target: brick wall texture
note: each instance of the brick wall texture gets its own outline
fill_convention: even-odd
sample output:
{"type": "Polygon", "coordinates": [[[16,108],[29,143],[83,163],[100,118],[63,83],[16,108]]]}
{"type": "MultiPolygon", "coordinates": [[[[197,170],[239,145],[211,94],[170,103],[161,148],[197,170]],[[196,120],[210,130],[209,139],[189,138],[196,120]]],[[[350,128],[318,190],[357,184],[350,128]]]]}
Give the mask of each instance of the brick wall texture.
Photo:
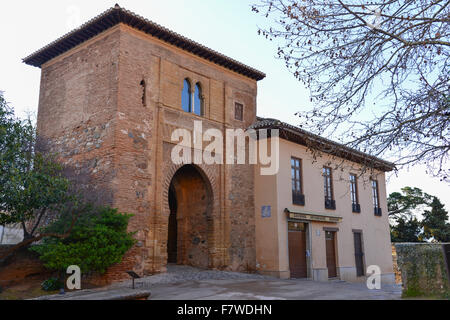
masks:
{"type": "MultiPolygon", "coordinates": [[[[46,276],[50,277],[51,274],[43,265],[36,254],[28,250],[24,249],[25,250],[19,250],[16,254],[12,255],[5,261],[0,261],[0,287],[6,287],[13,284],[19,283],[25,279],[38,275],[46,276]]],[[[4,254],[13,245],[0,245],[0,255],[4,254]]]]}
{"type": "Polygon", "coordinates": [[[50,144],[51,150],[59,155],[61,161],[77,173],[89,176],[89,183],[94,190],[89,195],[101,203],[110,204],[122,211],[135,214],[129,225],[129,231],[136,231],[137,244],[128,252],[121,263],[110,268],[104,278],[105,282],[119,280],[127,276],[124,272],[131,269],[142,275],[164,272],[166,268],[169,215],[169,189],[172,183],[178,203],[177,217],[178,225],[178,262],[201,267],[240,271],[255,270],[255,233],[253,183],[254,175],[252,165],[199,165],[184,167],[172,163],[170,156],[176,142],[170,141],[173,129],[183,128],[192,132],[194,120],[202,120],[203,129],[216,128],[224,133],[227,128],[246,128],[256,119],[256,81],[221,67],[124,25],[120,24],[43,65],[38,116],[38,134],[50,144]],[[202,117],[181,111],[181,93],[186,77],[194,84],[199,82],[202,88],[204,112],[202,117]],[[237,101],[244,105],[244,121],[234,120],[234,105],[237,101]]]}

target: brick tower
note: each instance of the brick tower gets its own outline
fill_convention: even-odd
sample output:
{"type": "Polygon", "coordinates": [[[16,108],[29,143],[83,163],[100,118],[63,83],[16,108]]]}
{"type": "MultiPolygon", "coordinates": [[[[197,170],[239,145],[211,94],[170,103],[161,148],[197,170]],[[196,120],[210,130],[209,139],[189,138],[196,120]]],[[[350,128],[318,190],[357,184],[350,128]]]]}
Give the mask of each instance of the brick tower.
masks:
{"type": "Polygon", "coordinates": [[[253,165],[176,165],[171,160],[171,150],[176,143],[171,140],[172,131],[178,127],[193,131],[194,120],[202,121],[203,129],[215,128],[223,132],[228,128],[246,128],[256,120],[257,81],[264,78],[264,74],[160,26],[120,7],[116,6],[26,58],[23,62],[42,68],[38,116],[38,134],[50,142],[52,151],[57,153],[63,163],[90,177],[90,183],[98,192],[99,201],[117,207],[120,211],[134,214],[129,225],[129,231],[136,231],[137,244],[125,255],[123,262],[110,268],[105,276],[109,282],[125,277],[124,271],[132,269],[141,275],[165,271],[168,262],[211,268],[240,271],[255,270],[254,171],[253,165]],[[184,108],[183,95],[188,92],[191,109],[184,108]]]}

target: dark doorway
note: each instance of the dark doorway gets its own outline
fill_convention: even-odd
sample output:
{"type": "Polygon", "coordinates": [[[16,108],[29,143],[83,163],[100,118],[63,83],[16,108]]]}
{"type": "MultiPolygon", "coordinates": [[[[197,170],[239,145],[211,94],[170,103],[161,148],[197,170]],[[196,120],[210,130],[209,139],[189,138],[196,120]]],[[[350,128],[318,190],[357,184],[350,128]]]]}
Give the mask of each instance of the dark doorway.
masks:
{"type": "Polygon", "coordinates": [[[337,277],[336,257],[335,240],[335,232],[331,231],[326,231],[325,235],[326,239],[326,257],[328,272],[328,276],[329,278],[333,278],[337,277]]]}
{"type": "Polygon", "coordinates": [[[201,268],[208,268],[210,265],[210,246],[212,246],[213,232],[212,207],[213,202],[212,189],[209,180],[201,169],[194,165],[186,165],[178,169],[172,179],[168,192],[168,199],[170,211],[168,221],[167,262],[183,265],[188,265],[201,268]]]}
{"type": "Polygon", "coordinates": [[[288,238],[289,258],[290,278],[307,278],[307,270],[306,247],[306,224],[304,223],[288,221],[288,238]]]}
{"type": "Polygon", "coordinates": [[[170,213],[169,217],[168,236],[167,250],[168,256],[168,263],[177,263],[177,243],[178,239],[177,234],[177,205],[176,196],[174,191],[172,187],[169,190],[169,201],[170,213]]]}
{"type": "Polygon", "coordinates": [[[362,242],[362,233],[360,232],[355,232],[353,233],[354,237],[355,257],[355,262],[357,275],[358,277],[363,276],[364,276],[364,263],[363,258],[364,256],[362,242]]]}

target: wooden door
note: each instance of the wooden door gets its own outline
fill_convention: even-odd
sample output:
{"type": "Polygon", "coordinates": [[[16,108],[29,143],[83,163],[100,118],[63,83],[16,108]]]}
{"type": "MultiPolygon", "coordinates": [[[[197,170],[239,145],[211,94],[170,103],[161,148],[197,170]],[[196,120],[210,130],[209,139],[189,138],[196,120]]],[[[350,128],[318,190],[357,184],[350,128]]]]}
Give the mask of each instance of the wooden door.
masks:
{"type": "Polygon", "coordinates": [[[293,223],[289,222],[288,241],[289,252],[289,256],[290,278],[307,278],[307,270],[306,247],[306,231],[305,224],[301,223],[293,223]]]}
{"type": "Polygon", "coordinates": [[[335,232],[330,231],[326,231],[326,257],[328,272],[328,277],[331,278],[337,277],[336,257],[335,246],[335,232]]]}
{"type": "Polygon", "coordinates": [[[364,275],[364,267],[363,256],[364,256],[362,244],[362,236],[361,232],[355,232],[353,233],[354,237],[355,257],[355,262],[357,274],[358,277],[364,275]]]}

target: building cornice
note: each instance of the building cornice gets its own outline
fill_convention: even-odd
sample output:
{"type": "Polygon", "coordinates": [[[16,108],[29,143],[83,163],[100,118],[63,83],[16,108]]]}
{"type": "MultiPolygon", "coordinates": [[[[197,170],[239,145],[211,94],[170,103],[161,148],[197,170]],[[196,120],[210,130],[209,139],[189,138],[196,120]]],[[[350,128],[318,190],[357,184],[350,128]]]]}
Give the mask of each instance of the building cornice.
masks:
{"type": "Polygon", "coordinates": [[[23,59],[23,63],[38,67],[85,42],[105,31],[121,23],[143,32],[161,40],[223,67],[257,81],[264,79],[266,74],[235,60],[207,47],[200,44],[149,20],[121,7],[117,5],[90,20],[78,28],[66,34],[23,59]]]}
{"type": "Polygon", "coordinates": [[[295,126],[280,121],[276,119],[258,117],[256,122],[251,125],[248,129],[278,129],[280,134],[280,138],[326,153],[347,160],[358,163],[364,166],[386,172],[391,171],[395,169],[395,165],[392,163],[333,141],[312,133],[295,126]]]}

